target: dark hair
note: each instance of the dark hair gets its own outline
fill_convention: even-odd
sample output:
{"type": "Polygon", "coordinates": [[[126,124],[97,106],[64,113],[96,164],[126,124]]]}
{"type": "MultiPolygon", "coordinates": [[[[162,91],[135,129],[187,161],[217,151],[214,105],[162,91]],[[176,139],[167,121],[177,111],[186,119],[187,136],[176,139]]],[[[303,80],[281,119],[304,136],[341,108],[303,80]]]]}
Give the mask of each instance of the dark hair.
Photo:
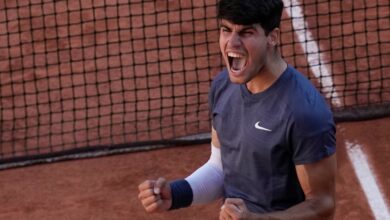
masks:
{"type": "Polygon", "coordinates": [[[284,5],[282,0],[220,0],[217,6],[217,15],[219,19],[225,19],[235,24],[242,25],[249,25],[259,23],[264,30],[266,35],[275,28],[279,27],[282,13],[284,5]]]}

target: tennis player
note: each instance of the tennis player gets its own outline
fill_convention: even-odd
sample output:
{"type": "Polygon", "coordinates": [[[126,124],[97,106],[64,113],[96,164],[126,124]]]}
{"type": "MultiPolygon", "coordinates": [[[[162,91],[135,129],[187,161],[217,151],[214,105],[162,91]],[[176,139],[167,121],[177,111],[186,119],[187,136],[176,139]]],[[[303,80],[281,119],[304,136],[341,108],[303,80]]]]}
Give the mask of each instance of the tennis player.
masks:
{"type": "Polygon", "coordinates": [[[303,75],[284,61],[278,49],[280,34],[279,26],[283,9],[283,0],[221,0],[218,4],[218,15],[220,26],[220,49],[227,68],[219,73],[213,81],[209,96],[209,102],[212,118],[212,138],[210,159],[201,167],[185,179],[168,182],[163,178],[145,181],[139,185],[139,198],[147,212],[155,212],[175,209],[197,204],[204,204],[222,198],[223,202],[220,212],[220,219],[332,219],[335,207],[335,179],[336,169],[335,146],[335,127],[332,114],[323,97],[303,75]]]}

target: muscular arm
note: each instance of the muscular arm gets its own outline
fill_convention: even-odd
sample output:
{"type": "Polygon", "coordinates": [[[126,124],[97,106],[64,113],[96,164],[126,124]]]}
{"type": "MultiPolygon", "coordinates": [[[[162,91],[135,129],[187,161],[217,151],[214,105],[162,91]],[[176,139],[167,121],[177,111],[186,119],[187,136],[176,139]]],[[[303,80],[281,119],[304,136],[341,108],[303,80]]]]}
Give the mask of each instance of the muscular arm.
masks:
{"type": "Polygon", "coordinates": [[[335,206],[335,187],[336,165],[336,154],[332,155],[315,163],[302,165],[297,165],[296,169],[299,180],[306,197],[305,201],[294,206],[284,211],[262,214],[253,214],[250,219],[287,219],[292,220],[296,219],[302,220],[309,219],[307,220],[320,219],[332,219],[333,217],[335,206]]]}
{"type": "Polygon", "coordinates": [[[220,216],[220,220],[231,219],[235,220],[240,219],[267,220],[281,219],[284,220],[298,220],[333,219],[333,217],[335,206],[335,186],[336,164],[336,157],[335,154],[315,163],[302,165],[297,165],[296,169],[298,177],[306,198],[303,202],[291,207],[287,210],[263,214],[253,213],[249,212],[243,200],[236,198],[229,198],[225,200],[225,203],[221,210],[220,216]]]}
{"type": "Polygon", "coordinates": [[[287,210],[263,214],[253,213],[249,212],[242,199],[230,198],[226,199],[222,210],[220,214],[220,219],[235,219],[272,220],[276,219],[289,220],[322,220],[333,219],[333,217],[335,206],[335,187],[336,165],[336,158],[335,154],[315,163],[296,166],[297,174],[301,185],[306,197],[305,201],[287,209],[287,210]]]}

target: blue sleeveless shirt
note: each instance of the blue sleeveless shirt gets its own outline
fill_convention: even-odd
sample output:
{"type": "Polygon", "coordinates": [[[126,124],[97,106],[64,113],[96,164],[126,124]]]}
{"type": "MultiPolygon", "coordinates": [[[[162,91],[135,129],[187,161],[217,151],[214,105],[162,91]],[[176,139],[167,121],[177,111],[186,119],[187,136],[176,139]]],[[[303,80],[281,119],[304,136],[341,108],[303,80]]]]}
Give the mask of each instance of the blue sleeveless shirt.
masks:
{"type": "Polygon", "coordinates": [[[298,180],[295,168],[296,165],[314,162],[333,154],[335,150],[335,127],[332,114],[324,99],[308,79],[290,65],[282,74],[268,89],[261,93],[251,94],[244,84],[235,84],[230,81],[226,70],[219,73],[213,81],[210,91],[209,100],[214,128],[217,132],[221,146],[221,152],[224,176],[225,198],[242,198],[250,211],[261,213],[284,210],[305,200],[304,194],[298,180]]]}

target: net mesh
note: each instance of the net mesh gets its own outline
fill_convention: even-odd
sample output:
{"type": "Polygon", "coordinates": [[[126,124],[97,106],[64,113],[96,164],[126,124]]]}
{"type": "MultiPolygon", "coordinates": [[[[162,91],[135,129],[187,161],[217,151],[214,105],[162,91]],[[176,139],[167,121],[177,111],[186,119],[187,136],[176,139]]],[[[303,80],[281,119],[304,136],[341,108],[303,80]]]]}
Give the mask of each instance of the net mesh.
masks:
{"type": "MultiPolygon", "coordinates": [[[[173,1],[123,0],[69,0],[65,1],[43,0],[0,1],[0,164],[4,164],[105,149],[134,148],[148,144],[186,143],[181,137],[210,132],[210,122],[207,100],[211,80],[223,67],[218,44],[218,23],[215,17],[216,0],[177,0],[173,1]]],[[[307,0],[303,1],[286,1],[281,27],[281,51],[285,59],[308,77],[325,96],[339,120],[360,119],[390,114],[390,4],[388,0],[364,1],[322,1],[307,0]]]]}

